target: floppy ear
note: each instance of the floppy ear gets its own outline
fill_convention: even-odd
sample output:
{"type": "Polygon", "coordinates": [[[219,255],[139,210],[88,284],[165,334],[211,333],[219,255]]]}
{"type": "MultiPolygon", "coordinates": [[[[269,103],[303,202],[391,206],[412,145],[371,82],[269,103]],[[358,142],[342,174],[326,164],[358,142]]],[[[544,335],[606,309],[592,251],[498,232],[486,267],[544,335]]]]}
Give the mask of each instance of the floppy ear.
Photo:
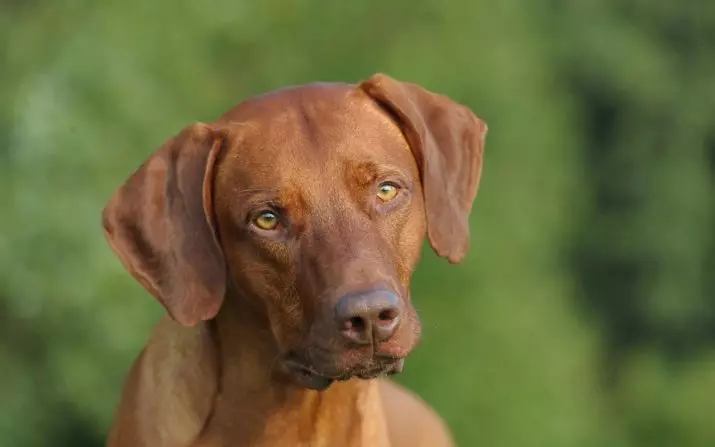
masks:
{"type": "Polygon", "coordinates": [[[469,228],[468,219],[478,188],[482,166],[483,150],[487,126],[466,107],[458,104],[446,97],[429,92],[418,85],[395,80],[378,72],[359,86],[396,120],[406,138],[420,169],[426,212],[429,241],[436,253],[454,263],[461,262],[466,255],[469,244],[469,228]]]}
{"type": "Polygon", "coordinates": [[[158,149],[118,190],[110,200],[103,212],[103,226],[107,240],[126,268],[166,309],[172,318],[183,325],[189,326],[214,317],[222,304],[226,287],[226,270],[224,257],[217,240],[212,205],[213,173],[216,160],[225,136],[207,125],[198,123],[188,126],[158,149]]]}

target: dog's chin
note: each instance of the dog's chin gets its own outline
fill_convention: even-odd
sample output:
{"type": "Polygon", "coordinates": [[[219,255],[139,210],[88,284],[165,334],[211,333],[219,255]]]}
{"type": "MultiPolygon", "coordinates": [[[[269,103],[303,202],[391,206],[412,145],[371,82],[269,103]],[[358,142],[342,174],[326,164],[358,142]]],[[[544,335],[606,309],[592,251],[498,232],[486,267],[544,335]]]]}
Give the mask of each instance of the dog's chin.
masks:
{"type": "Polygon", "coordinates": [[[315,367],[293,360],[285,360],[284,363],[285,370],[290,378],[296,385],[309,389],[319,391],[323,391],[330,387],[330,385],[336,381],[344,381],[356,378],[366,380],[397,374],[403,371],[404,363],[404,358],[389,361],[385,363],[357,366],[344,371],[333,373],[327,373],[315,367]]]}

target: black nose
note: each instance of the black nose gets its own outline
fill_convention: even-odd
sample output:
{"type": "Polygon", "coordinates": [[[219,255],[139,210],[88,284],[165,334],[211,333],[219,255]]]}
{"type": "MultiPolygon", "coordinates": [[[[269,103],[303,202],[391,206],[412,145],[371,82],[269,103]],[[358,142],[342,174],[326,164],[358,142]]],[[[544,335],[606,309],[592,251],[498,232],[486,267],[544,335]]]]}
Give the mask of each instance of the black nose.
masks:
{"type": "Polygon", "coordinates": [[[335,309],[338,328],[347,339],[358,344],[370,344],[374,342],[382,342],[388,340],[395,332],[399,324],[400,318],[399,298],[393,293],[386,290],[373,291],[349,294],[340,298],[335,309]]]}

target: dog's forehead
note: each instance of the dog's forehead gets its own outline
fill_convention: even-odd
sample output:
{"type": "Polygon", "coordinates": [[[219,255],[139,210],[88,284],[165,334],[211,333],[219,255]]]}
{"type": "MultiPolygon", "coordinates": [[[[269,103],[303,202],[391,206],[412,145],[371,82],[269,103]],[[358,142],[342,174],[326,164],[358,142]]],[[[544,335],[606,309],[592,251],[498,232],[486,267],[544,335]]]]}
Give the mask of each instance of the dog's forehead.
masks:
{"type": "Polygon", "coordinates": [[[245,187],[266,187],[316,174],[325,178],[326,171],[338,173],[347,165],[393,165],[413,172],[415,163],[401,130],[382,109],[361,90],[351,84],[313,84],[285,89],[245,101],[222,117],[221,122],[231,130],[232,140],[224,157],[223,168],[236,172],[235,181],[245,187]]]}

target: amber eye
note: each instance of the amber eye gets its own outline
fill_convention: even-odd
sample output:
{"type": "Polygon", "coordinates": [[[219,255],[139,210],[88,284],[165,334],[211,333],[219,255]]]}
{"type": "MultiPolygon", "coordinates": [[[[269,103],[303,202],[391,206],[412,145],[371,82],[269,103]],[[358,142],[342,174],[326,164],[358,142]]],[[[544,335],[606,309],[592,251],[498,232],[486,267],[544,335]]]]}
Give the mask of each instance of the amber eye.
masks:
{"type": "Polygon", "coordinates": [[[398,187],[391,183],[385,183],[379,184],[377,195],[380,200],[384,202],[387,202],[394,199],[397,195],[399,191],[398,187]]]}
{"type": "Polygon", "coordinates": [[[253,222],[259,228],[263,230],[272,230],[276,229],[279,223],[278,216],[274,213],[270,211],[264,211],[255,218],[253,222]]]}

